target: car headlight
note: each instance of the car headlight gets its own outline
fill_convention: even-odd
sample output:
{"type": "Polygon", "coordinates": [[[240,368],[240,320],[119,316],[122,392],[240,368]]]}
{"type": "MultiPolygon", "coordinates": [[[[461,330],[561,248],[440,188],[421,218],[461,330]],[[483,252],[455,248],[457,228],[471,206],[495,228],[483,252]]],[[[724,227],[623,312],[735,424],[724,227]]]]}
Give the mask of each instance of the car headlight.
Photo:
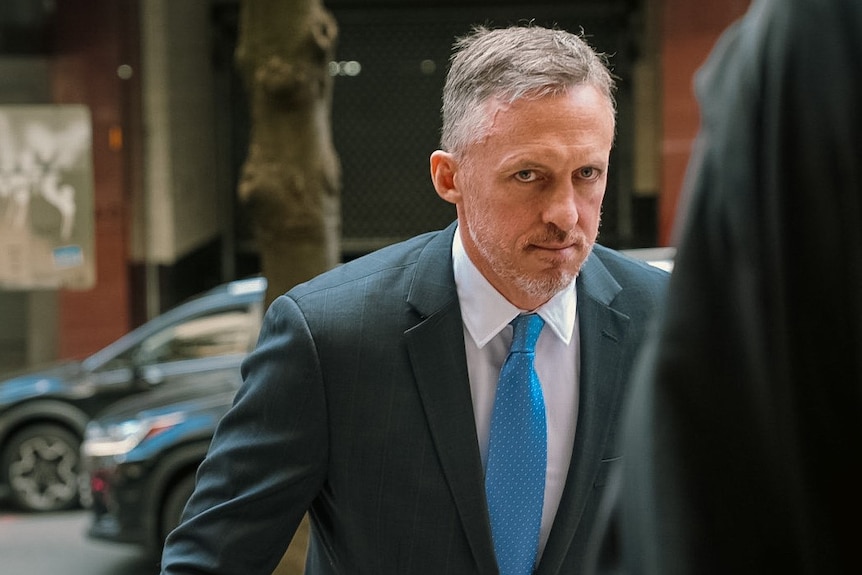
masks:
{"type": "Polygon", "coordinates": [[[104,426],[92,421],[86,428],[85,439],[82,445],[82,454],[86,457],[105,457],[125,455],[146,440],[170,429],[183,421],[184,417],[179,414],[170,414],[161,416],[128,420],[104,426]]]}

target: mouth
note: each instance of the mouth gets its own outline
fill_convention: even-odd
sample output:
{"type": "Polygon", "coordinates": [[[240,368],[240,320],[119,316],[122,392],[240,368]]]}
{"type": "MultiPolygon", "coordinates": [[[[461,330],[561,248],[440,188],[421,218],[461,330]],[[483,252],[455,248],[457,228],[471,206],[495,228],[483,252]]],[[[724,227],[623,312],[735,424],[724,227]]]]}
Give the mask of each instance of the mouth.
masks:
{"type": "Polygon", "coordinates": [[[542,243],[531,244],[530,247],[537,250],[556,251],[577,250],[580,248],[580,244],[577,241],[572,243],[560,244],[540,244],[542,243]]]}
{"type": "Polygon", "coordinates": [[[565,231],[557,227],[550,226],[541,233],[537,233],[525,242],[525,251],[542,262],[544,266],[557,267],[568,267],[572,265],[580,265],[590,249],[590,243],[585,235],[575,230],[565,231]]]}
{"type": "Polygon", "coordinates": [[[582,244],[576,242],[562,245],[556,244],[530,244],[528,250],[542,259],[554,263],[565,263],[579,258],[583,252],[583,248],[582,244]]]}
{"type": "Polygon", "coordinates": [[[570,251],[575,252],[579,252],[583,250],[586,242],[576,237],[574,238],[559,238],[539,240],[528,243],[529,248],[541,251],[556,252],[565,252],[570,251]]]}
{"type": "Polygon", "coordinates": [[[526,251],[545,265],[553,268],[560,267],[580,266],[591,248],[591,244],[583,234],[575,231],[567,233],[558,229],[552,229],[543,234],[537,234],[526,243],[526,251]]]}

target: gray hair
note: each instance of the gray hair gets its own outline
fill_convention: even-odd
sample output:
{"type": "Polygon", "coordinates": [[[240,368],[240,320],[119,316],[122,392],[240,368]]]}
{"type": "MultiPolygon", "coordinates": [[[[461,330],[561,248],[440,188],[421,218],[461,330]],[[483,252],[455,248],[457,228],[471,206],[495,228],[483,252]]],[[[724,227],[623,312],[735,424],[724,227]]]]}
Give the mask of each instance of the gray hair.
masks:
{"type": "Polygon", "coordinates": [[[489,120],[483,105],[493,97],[507,104],[526,97],[537,98],[564,93],[569,88],[580,85],[591,85],[607,96],[610,107],[615,108],[614,91],[614,79],[607,66],[606,56],[595,51],[580,37],[563,30],[527,25],[492,30],[483,26],[477,26],[467,35],[456,40],[443,92],[441,149],[460,156],[468,145],[483,136],[489,120]]]}

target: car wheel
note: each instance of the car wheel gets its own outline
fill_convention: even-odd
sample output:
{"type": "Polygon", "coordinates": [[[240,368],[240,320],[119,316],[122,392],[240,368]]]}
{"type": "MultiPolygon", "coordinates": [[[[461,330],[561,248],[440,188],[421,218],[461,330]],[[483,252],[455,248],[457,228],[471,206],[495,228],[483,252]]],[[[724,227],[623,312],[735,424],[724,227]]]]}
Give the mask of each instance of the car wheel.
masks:
{"type": "Polygon", "coordinates": [[[166,495],[161,514],[159,540],[162,545],[169,533],[179,524],[184,508],[194,489],[195,483],[195,474],[191,473],[184,476],[172,486],[166,495]]]}
{"type": "Polygon", "coordinates": [[[56,511],[76,507],[79,501],[79,451],[81,440],[62,426],[47,424],[41,424],[28,427],[11,437],[3,454],[1,468],[11,490],[12,501],[15,506],[26,511],[56,511]]]}

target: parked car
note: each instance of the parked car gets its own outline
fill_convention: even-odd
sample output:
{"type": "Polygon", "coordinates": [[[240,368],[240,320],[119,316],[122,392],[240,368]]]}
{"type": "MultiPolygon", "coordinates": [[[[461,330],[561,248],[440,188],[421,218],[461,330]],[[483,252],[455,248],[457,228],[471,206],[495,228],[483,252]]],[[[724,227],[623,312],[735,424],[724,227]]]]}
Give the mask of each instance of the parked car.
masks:
{"type": "Polygon", "coordinates": [[[639,248],[623,250],[623,253],[629,256],[643,261],[653,266],[669,272],[673,271],[676,247],[654,247],[652,248],[639,248]]]}
{"type": "Polygon", "coordinates": [[[218,421],[228,409],[241,382],[239,369],[221,372],[218,377],[196,375],[184,386],[161,390],[148,395],[129,398],[112,405],[88,424],[81,450],[83,467],[89,478],[91,494],[92,521],[87,533],[91,538],[139,545],[154,556],[158,554],[168,533],[178,524],[182,510],[194,487],[195,473],[205,456],[218,421]]]}
{"type": "Polygon", "coordinates": [[[222,285],[184,303],[144,324],[82,361],[71,361],[45,369],[21,373],[0,381],[0,494],[22,510],[52,511],[74,507],[89,490],[81,488],[80,446],[87,423],[98,412],[124,397],[151,392],[155,389],[186,385],[190,375],[233,371],[255,343],[262,318],[266,281],[262,278],[251,278],[222,285]]]}

